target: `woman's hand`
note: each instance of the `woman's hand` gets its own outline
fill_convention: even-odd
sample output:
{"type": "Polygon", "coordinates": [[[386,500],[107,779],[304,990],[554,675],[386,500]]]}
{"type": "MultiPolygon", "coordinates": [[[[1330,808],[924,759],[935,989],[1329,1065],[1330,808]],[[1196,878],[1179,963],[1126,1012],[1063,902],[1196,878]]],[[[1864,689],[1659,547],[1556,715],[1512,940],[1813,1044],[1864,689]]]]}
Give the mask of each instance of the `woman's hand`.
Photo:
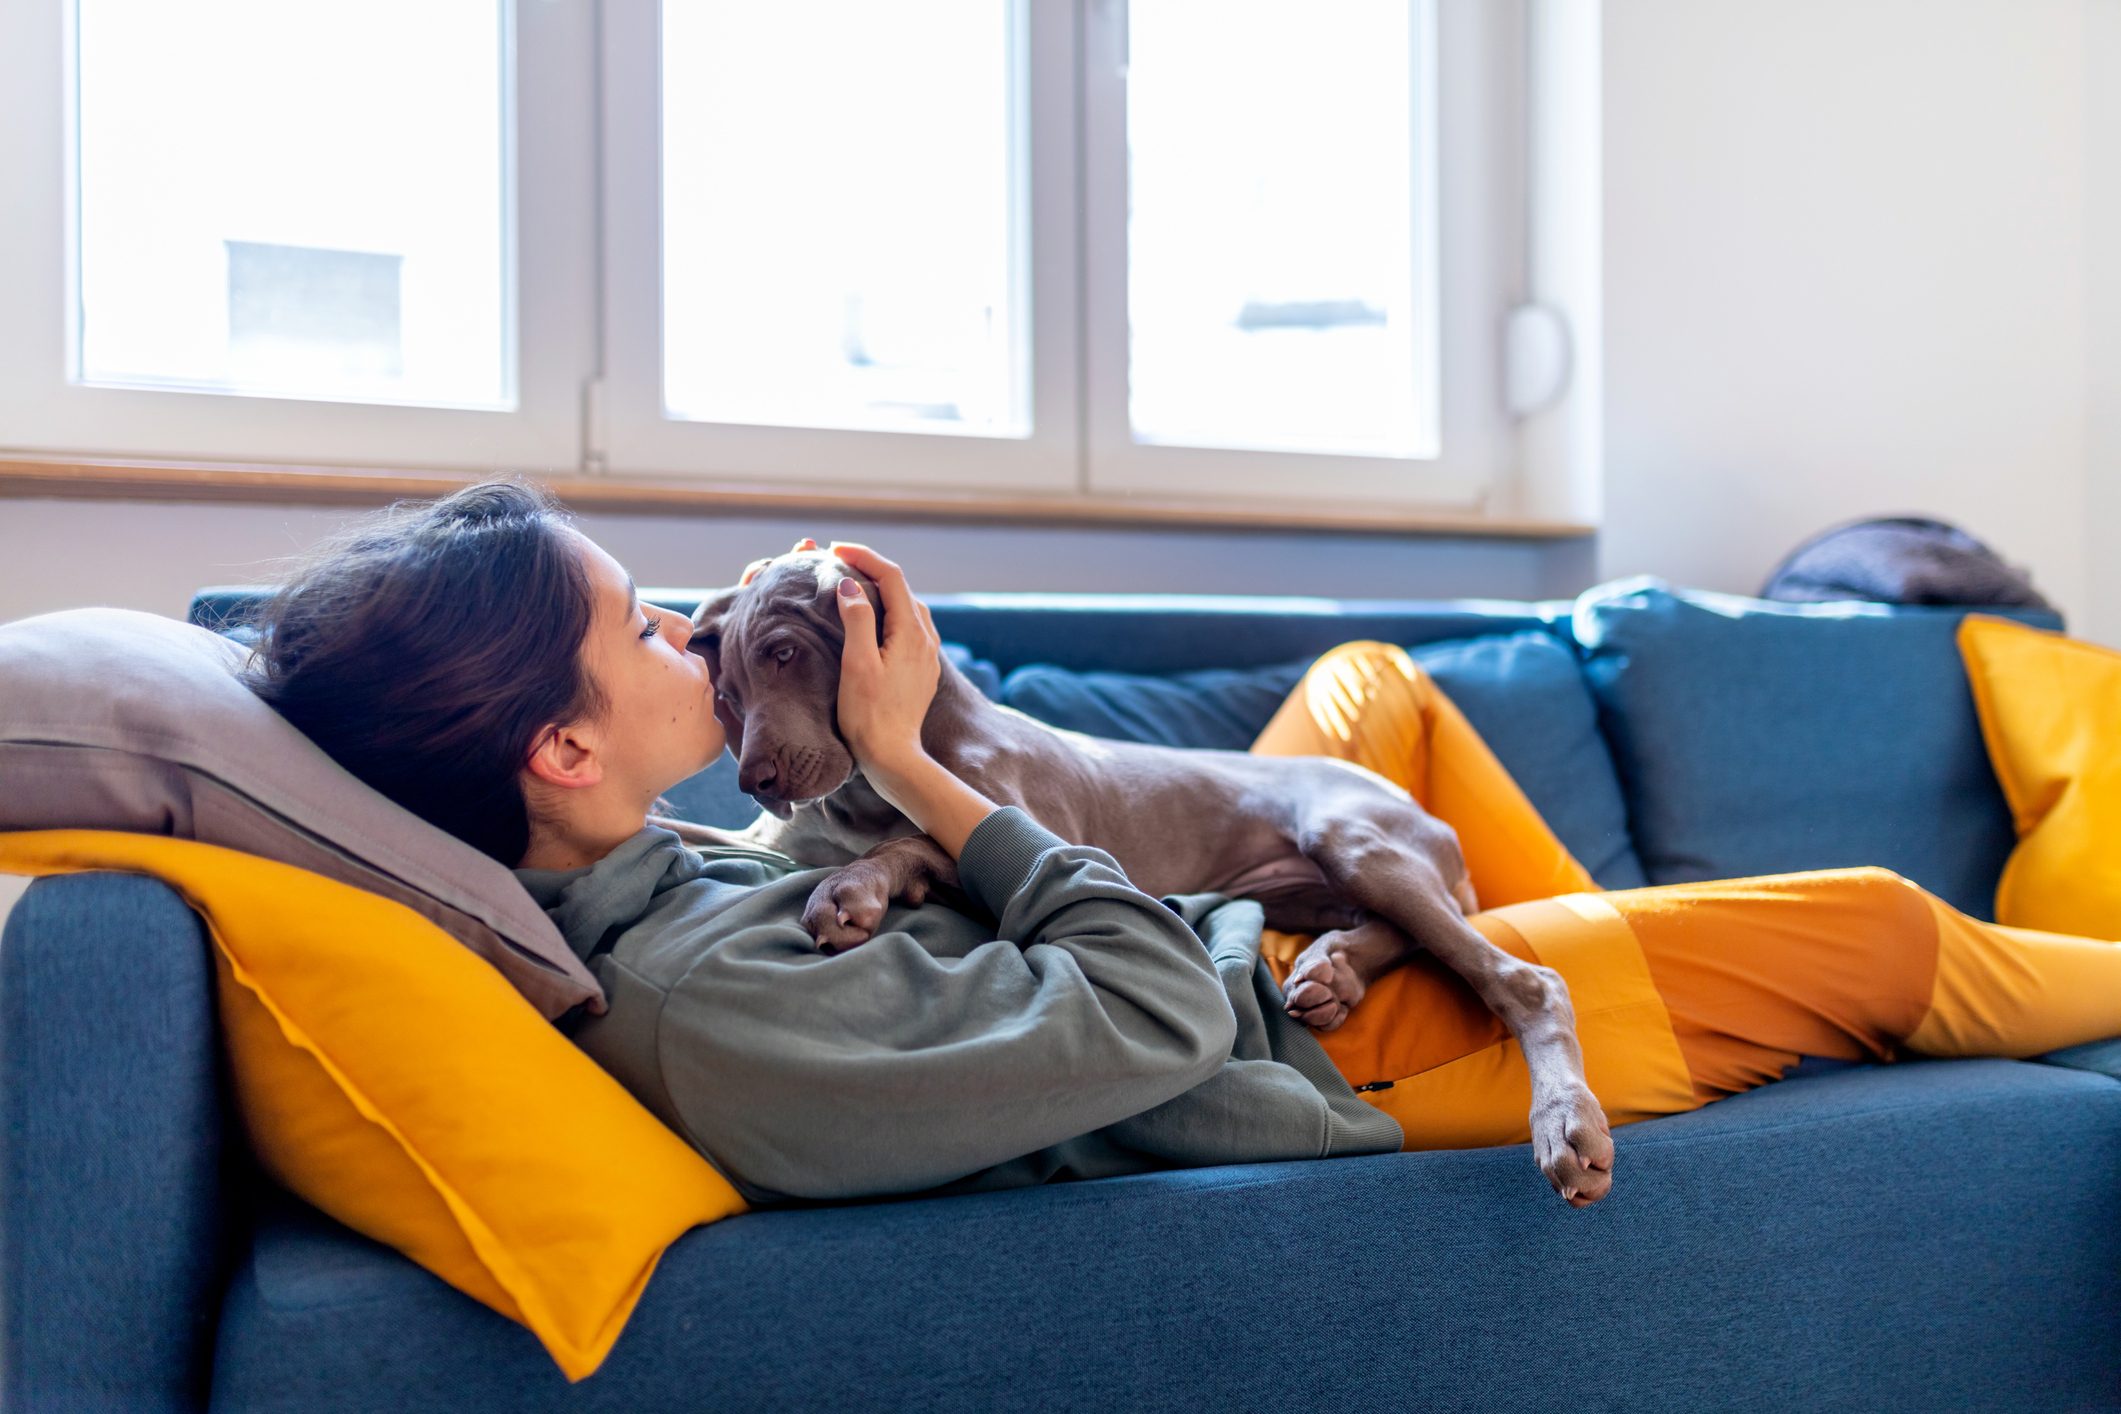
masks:
{"type": "MultiPolygon", "coordinates": [[[[878,644],[874,611],[866,595],[839,595],[838,602],[846,632],[838,705],[840,730],[872,787],[918,826],[954,863],[974,829],[1000,807],[930,757],[921,741],[921,729],[939,683],[942,669],[940,640],[927,607],[914,598],[898,565],[860,544],[833,542],[830,550],[851,568],[874,581],[882,601],[883,640],[878,644]]],[[[843,583],[858,583],[851,574],[843,583]]]]}
{"type": "Polygon", "coordinates": [[[838,603],[845,634],[838,698],[838,727],[860,766],[897,774],[926,759],[920,732],[941,676],[941,645],[927,607],[914,598],[899,566],[862,544],[836,541],[829,547],[845,564],[874,581],[882,600],[882,640],[878,639],[875,611],[865,593],[847,594],[848,587],[860,588],[860,580],[852,573],[841,581],[838,603]]]}

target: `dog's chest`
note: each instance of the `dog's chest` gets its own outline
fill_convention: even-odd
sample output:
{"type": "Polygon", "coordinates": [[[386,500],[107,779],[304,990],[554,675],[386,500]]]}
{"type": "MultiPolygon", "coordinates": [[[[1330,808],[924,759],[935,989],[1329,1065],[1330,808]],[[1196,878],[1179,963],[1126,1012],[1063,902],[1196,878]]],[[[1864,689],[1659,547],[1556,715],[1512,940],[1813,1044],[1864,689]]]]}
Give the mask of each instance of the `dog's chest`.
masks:
{"type": "Polygon", "coordinates": [[[768,846],[810,867],[840,865],[857,859],[885,840],[921,833],[918,827],[874,790],[865,779],[857,775],[830,797],[799,807],[793,818],[783,823],[768,846]]]}

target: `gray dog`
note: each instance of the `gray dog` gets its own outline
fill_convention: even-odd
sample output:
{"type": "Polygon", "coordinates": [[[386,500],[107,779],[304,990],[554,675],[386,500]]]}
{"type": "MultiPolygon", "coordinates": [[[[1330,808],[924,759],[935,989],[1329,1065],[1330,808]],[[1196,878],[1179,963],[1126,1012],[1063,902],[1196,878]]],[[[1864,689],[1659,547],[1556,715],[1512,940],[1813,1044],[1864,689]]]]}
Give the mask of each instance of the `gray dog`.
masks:
{"type": "MultiPolygon", "coordinates": [[[[1373,979],[1423,946],[1469,983],[1520,1043],[1531,1079],[1530,1133],[1538,1165],[1565,1200],[1583,1207],[1610,1191],[1613,1147],[1605,1115],[1586,1082],[1567,989],[1558,973],[1496,948],[1464,919],[1476,906],[1454,830],[1425,812],[1403,787],[1367,769],[1335,758],[1156,747],[1060,730],[986,698],[946,659],[920,738],[929,755],[992,800],[1019,806],[1059,837],[1104,849],[1150,897],[1206,891],[1259,900],[1269,928],[1319,935],[1296,960],[1283,991],[1290,1015],[1322,1031],[1339,1026],[1373,979]]],[[[752,563],[741,584],[711,593],[695,613],[691,649],[707,659],[740,785],[766,812],[735,834],[657,817],[692,843],[737,843],[773,849],[809,866],[846,865],[811,894],[802,922],[827,952],[865,942],[894,899],[919,904],[933,886],[960,887],[953,859],[868,784],[835,728],[843,631],[835,594],[840,578],[853,575],[882,616],[878,587],[827,550],[798,550],[752,563]]]]}

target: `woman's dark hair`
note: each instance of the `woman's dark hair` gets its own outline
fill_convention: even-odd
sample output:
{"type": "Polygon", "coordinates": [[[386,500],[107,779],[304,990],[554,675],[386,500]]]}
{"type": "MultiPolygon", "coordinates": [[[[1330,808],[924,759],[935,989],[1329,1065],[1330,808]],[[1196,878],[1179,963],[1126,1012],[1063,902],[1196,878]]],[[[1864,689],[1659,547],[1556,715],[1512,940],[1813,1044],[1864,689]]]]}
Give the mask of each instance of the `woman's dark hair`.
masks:
{"type": "Polygon", "coordinates": [[[546,487],[513,476],[476,483],[429,502],[400,502],[360,518],[298,558],[278,591],[245,618],[259,633],[244,674],[247,685],[351,773],[410,811],[513,868],[529,846],[530,816],[519,775],[543,727],[598,716],[607,705],[581,659],[593,612],[593,591],[576,543],[565,533],[573,519],[546,487]]]}

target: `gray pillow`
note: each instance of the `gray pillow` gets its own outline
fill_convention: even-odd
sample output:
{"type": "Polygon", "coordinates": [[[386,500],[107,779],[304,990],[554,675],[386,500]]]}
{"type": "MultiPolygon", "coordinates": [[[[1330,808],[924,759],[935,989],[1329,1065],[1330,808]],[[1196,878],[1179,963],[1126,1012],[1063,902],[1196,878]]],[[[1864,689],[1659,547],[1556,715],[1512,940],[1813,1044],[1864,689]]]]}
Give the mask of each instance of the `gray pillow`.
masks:
{"type": "Polygon", "coordinates": [[[505,865],[411,813],[354,777],[252,692],[236,677],[250,650],[208,629],[132,610],[102,607],[67,610],[0,624],[0,830],[87,828],[165,834],[228,847],[306,869],[395,900],[422,914],[496,967],[549,1020],[585,1001],[593,1014],[605,1011],[603,991],[542,910],[505,865]]]}

